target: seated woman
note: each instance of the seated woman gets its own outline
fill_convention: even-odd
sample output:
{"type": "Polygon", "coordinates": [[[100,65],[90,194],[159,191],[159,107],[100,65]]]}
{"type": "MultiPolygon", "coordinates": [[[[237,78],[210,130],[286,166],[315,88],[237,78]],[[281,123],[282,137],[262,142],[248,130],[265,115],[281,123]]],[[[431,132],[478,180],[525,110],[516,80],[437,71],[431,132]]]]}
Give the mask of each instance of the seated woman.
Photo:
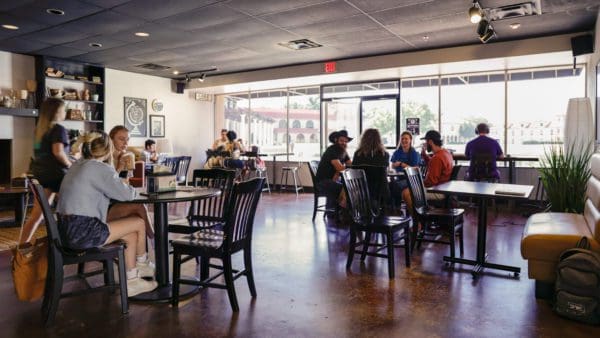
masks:
{"type": "Polygon", "coordinates": [[[364,131],[361,138],[359,146],[354,154],[352,166],[365,165],[370,166],[365,171],[369,187],[370,196],[373,202],[374,207],[379,207],[381,202],[389,198],[389,191],[387,185],[387,176],[386,169],[388,165],[389,156],[382,142],[379,130],[370,128],[364,131]]]}
{"type": "Polygon", "coordinates": [[[61,197],[57,207],[59,232],[66,247],[82,250],[101,246],[121,239],[126,242],[125,255],[125,263],[127,270],[127,283],[128,295],[132,296],[155,289],[158,284],[154,281],[146,281],[140,277],[154,274],[153,265],[149,262],[145,247],[146,237],[145,233],[144,220],[137,216],[108,219],[107,215],[109,204],[111,199],[123,201],[132,200],[136,195],[135,189],[122,181],[112,166],[103,162],[110,159],[112,155],[112,144],[108,136],[104,133],[91,133],[80,137],[86,138],[82,144],[82,151],[83,159],[75,163],[67,173],[61,185],[60,193],[61,197]]]}
{"type": "Polygon", "coordinates": [[[227,138],[228,140],[225,146],[225,152],[229,154],[229,158],[224,159],[224,163],[225,167],[237,169],[242,169],[240,178],[244,178],[246,170],[244,162],[240,158],[241,153],[245,151],[244,147],[237,139],[237,134],[233,131],[227,131],[227,138]]]}
{"type": "MultiPolygon", "coordinates": [[[[390,160],[392,168],[393,168],[398,172],[404,171],[405,167],[411,167],[418,166],[420,158],[419,154],[412,145],[412,133],[409,131],[402,132],[400,141],[390,160]]],[[[402,191],[409,186],[408,185],[405,179],[395,179],[390,184],[390,190],[396,204],[400,203],[402,199],[402,191]]]]}
{"type": "MultiPolygon", "coordinates": [[[[113,145],[112,156],[112,162],[116,171],[119,173],[124,170],[127,170],[130,162],[132,167],[134,163],[134,157],[133,153],[127,151],[127,149],[129,138],[129,133],[128,129],[121,125],[117,125],[111,129],[109,135],[113,145]]],[[[146,228],[146,233],[149,238],[154,238],[154,232],[152,224],[149,218],[148,212],[145,205],[141,204],[136,204],[120,203],[110,207],[108,214],[108,220],[123,218],[129,216],[136,216],[144,220],[146,228]]]]}

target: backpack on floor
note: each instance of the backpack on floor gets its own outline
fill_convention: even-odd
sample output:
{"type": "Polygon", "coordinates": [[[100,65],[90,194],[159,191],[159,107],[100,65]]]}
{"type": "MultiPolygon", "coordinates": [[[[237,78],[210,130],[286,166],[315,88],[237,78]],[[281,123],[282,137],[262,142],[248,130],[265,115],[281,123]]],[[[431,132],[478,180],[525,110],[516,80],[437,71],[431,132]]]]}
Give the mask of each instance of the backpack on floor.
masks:
{"type": "Polygon", "coordinates": [[[600,324],[600,254],[591,251],[589,243],[586,237],[582,237],[578,242],[575,248],[566,250],[561,254],[557,269],[557,277],[555,286],[554,303],[554,311],[560,315],[575,320],[591,324],[600,324]]]}

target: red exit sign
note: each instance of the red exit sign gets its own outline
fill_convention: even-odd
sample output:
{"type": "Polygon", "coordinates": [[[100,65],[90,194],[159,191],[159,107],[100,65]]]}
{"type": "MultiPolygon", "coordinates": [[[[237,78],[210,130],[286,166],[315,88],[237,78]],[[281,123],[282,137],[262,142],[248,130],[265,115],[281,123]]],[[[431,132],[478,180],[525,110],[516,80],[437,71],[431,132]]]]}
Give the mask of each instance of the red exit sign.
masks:
{"type": "Polygon", "coordinates": [[[327,62],[325,63],[324,64],[324,72],[327,73],[335,73],[336,71],[336,62],[327,62]]]}

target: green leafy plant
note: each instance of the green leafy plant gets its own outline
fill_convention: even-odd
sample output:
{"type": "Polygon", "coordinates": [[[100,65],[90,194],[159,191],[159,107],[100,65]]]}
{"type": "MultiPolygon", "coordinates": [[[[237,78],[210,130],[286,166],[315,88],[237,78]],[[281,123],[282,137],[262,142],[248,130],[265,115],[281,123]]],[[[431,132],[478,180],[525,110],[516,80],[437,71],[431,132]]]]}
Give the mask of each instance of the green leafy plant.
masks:
{"type": "Polygon", "coordinates": [[[593,152],[591,144],[585,147],[573,144],[569,147],[568,151],[564,151],[562,146],[556,146],[546,150],[544,155],[541,159],[541,167],[539,171],[549,202],[549,211],[558,212],[583,213],[585,202],[585,198],[587,183],[591,175],[591,171],[589,163],[593,152]]]}

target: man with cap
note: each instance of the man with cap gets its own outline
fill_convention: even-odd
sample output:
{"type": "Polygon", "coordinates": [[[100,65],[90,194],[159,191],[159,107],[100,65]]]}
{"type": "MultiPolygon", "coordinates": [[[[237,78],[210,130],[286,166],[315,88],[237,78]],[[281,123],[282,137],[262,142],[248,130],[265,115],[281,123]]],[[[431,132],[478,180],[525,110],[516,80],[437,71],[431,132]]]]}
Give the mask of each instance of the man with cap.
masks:
{"type": "Polygon", "coordinates": [[[352,162],[346,151],[348,142],[354,140],[348,134],[346,130],[332,132],[329,136],[329,140],[332,144],[326,150],[322,156],[317,170],[316,177],[317,184],[320,191],[325,192],[327,196],[327,208],[331,209],[335,208],[337,199],[342,189],[342,185],[340,181],[340,172],[346,169],[352,162]]]}
{"type": "MultiPolygon", "coordinates": [[[[453,158],[450,152],[443,148],[443,142],[440,133],[435,130],[429,130],[422,139],[426,141],[426,146],[427,152],[433,153],[432,157],[425,154],[423,154],[426,160],[427,166],[427,173],[424,182],[425,187],[429,187],[450,181],[450,179],[453,167],[453,158]]],[[[412,211],[412,201],[409,189],[405,188],[402,194],[404,199],[407,204],[407,209],[412,211]]],[[[431,200],[440,200],[444,199],[444,195],[438,194],[427,193],[427,198],[431,200]]]]}
{"type": "Polygon", "coordinates": [[[496,160],[504,157],[502,149],[497,140],[487,136],[490,132],[489,127],[486,123],[481,123],[477,125],[475,132],[480,135],[466,144],[465,153],[466,158],[470,160],[470,165],[468,170],[466,179],[474,181],[486,180],[487,181],[498,181],[500,178],[500,174],[497,168],[496,160]]]}

